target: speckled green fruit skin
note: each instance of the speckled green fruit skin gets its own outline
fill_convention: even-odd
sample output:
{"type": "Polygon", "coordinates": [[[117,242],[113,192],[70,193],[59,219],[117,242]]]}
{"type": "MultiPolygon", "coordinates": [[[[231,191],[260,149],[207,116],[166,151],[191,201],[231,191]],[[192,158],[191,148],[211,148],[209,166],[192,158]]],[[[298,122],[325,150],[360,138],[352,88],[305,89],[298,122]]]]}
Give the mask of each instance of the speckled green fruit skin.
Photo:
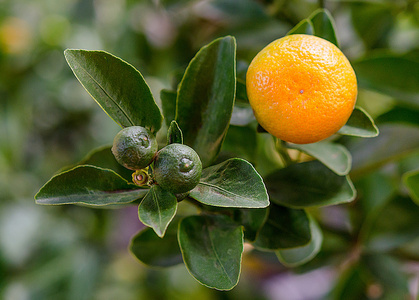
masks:
{"type": "Polygon", "coordinates": [[[187,192],[193,189],[199,182],[202,170],[202,163],[197,153],[193,149],[186,145],[173,143],[168,145],[160,150],[157,154],[154,163],[154,179],[158,185],[174,194],[178,194],[187,192]]]}
{"type": "Polygon", "coordinates": [[[118,162],[119,163],[126,168],[133,170],[137,170],[142,169],[151,164],[158,150],[158,145],[155,136],[146,128],[139,126],[134,126],[130,127],[127,127],[123,129],[115,136],[112,148],[112,152],[118,162]]]}

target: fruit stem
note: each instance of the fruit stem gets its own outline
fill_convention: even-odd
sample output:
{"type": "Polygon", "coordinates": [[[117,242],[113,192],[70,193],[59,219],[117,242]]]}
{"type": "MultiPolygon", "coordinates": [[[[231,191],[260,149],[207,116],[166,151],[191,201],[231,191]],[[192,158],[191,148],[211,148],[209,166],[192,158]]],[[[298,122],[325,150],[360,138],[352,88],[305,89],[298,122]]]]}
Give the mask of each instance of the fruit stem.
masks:
{"type": "Polygon", "coordinates": [[[324,8],[325,6],[325,1],[323,0],[318,0],[318,3],[320,8],[324,8]]]}
{"type": "Polygon", "coordinates": [[[286,167],[294,163],[294,162],[291,158],[285,145],[285,142],[279,139],[276,139],[275,146],[280,156],[282,161],[285,166],[286,167]]]}

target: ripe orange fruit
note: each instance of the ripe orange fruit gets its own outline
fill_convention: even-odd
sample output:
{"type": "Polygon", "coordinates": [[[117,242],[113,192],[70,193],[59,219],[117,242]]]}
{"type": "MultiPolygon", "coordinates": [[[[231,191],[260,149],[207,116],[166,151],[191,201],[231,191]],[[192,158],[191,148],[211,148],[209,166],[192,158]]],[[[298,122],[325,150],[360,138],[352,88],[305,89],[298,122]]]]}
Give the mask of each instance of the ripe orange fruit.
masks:
{"type": "Polygon", "coordinates": [[[300,144],[313,143],[324,139],[336,133],[348,120],[354,108],[357,95],[357,80],[353,69],[344,54],[333,44],[321,38],[309,35],[298,34],[284,37],[271,43],[258,53],[249,66],[246,77],[246,84],[249,101],[252,107],[257,120],[264,129],[276,137],[285,141],[300,144]]]}

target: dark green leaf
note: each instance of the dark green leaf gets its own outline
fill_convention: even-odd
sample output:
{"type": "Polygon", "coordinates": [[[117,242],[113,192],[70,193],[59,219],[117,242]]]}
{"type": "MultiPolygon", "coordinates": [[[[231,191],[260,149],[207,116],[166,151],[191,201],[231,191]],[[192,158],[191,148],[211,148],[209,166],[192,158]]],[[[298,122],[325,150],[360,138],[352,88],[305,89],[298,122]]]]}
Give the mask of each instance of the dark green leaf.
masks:
{"type": "Polygon", "coordinates": [[[345,125],[338,131],[339,134],[346,135],[364,137],[376,137],[379,133],[378,129],[375,125],[373,120],[366,111],[359,107],[356,107],[353,111],[349,119],[345,125]]]}
{"type": "Polygon", "coordinates": [[[171,121],[175,119],[176,109],[176,104],[177,92],[164,89],[160,91],[160,97],[162,104],[162,106],[164,117],[167,127],[169,127],[171,123],[171,121]]]}
{"type": "Polygon", "coordinates": [[[223,144],[222,149],[222,153],[230,157],[236,157],[243,158],[249,161],[255,161],[257,154],[258,141],[257,140],[257,134],[255,129],[251,127],[247,127],[237,126],[230,125],[229,129],[227,133],[226,138],[223,144]]]}
{"type": "Polygon", "coordinates": [[[167,138],[167,144],[177,143],[179,144],[183,144],[183,136],[182,132],[177,123],[174,119],[170,124],[168,131],[167,138]]]}
{"type": "Polygon", "coordinates": [[[311,238],[310,227],[310,223],[307,215],[304,210],[289,208],[273,204],[269,205],[269,214],[268,218],[263,226],[260,230],[253,245],[259,249],[270,251],[275,251],[280,249],[284,249],[298,247],[305,245],[310,242],[311,238]]]}
{"type": "Polygon", "coordinates": [[[249,241],[254,241],[259,230],[262,226],[266,220],[268,215],[268,208],[263,208],[259,209],[234,209],[234,217],[235,221],[244,226],[244,231],[245,239],[249,241]]]}
{"type": "Polygon", "coordinates": [[[300,247],[289,249],[283,249],[276,251],[276,254],[281,263],[289,267],[295,267],[303,264],[309,261],[315,257],[320,250],[323,239],[322,233],[316,221],[312,218],[310,218],[310,222],[311,240],[307,245],[300,247]]]}
{"type": "Polygon", "coordinates": [[[174,217],[176,213],[177,207],[177,200],[175,196],[171,193],[163,189],[157,185],[153,185],[146,196],[144,198],[139,206],[138,211],[139,219],[146,225],[152,228],[156,233],[159,237],[163,237],[168,226],[174,217]]]}
{"type": "Polygon", "coordinates": [[[191,61],[179,86],[177,101],[176,119],[183,132],[185,144],[189,145],[197,152],[200,157],[204,167],[209,166],[215,159],[219,152],[230,121],[234,103],[236,83],[236,43],[234,37],[229,37],[219,38],[201,49],[191,61]]]}
{"type": "Polygon", "coordinates": [[[309,144],[288,144],[289,148],[297,149],[317,159],[334,172],[339,175],[345,175],[349,173],[351,166],[352,159],[350,154],[348,150],[342,145],[325,141],[309,144]]]}
{"type": "Polygon", "coordinates": [[[145,228],[133,237],[130,244],[129,249],[134,256],[142,262],[150,266],[163,267],[167,267],[179,264],[183,262],[181,252],[178,243],[177,236],[178,222],[173,221],[169,226],[163,238],[161,238],[150,228],[145,228]]]}
{"type": "Polygon", "coordinates": [[[144,197],[147,193],[149,189],[140,189],[136,186],[129,183],[113,171],[92,166],[86,165],[82,165],[54,176],[45,184],[35,196],[36,204],[48,204],[52,205],[65,204],[75,204],[77,203],[96,206],[114,204],[124,204],[129,203],[144,197]]]}
{"type": "Polygon", "coordinates": [[[419,205],[419,170],[414,170],[416,171],[411,171],[407,173],[405,173],[403,177],[403,181],[408,190],[411,197],[414,202],[419,205]]]}
{"type": "Polygon", "coordinates": [[[382,55],[378,56],[367,57],[352,64],[356,72],[360,87],[377,91],[391,96],[405,103],[419,107],[419,62],[404,57],[392,55],[382,55]]]}
{"type": "Polygon", "coordinates": [[[257,208],[262,208],[269,205],[269,198],[267,194],[265,186],[261,177],[249,162],[242,159],[234,158],[214,166],[209,167],[203,170],[200,182],[190,193],[190,196],[200,202],[208,205],[224,207],[257,208]]]}
{"type": "Polygon", "coordinates": [[[132,175],[133,171],[128,169],[127,169],[117,162],[114,156],[111,151],[111,146],[103,146],[93,150],[84,158],[76,165],[91,165],[105,169],[109,169],[114,171],[129,182],[133,181],[132,180],[132,175]]]}
{"type": "Polygon", "coordinates": [[[300,22],[293,28],[287,33],[287,35],[298,34],[302,34],[313,35],[315,34],[313,24],[310,19],[305,19],[300,22]]]}
{"type": "Polygon", "coordinates": [[[271,201],[280,205],[300,208],[304,207],[333,205],[352,201],[355,198],[356,192],[348,176],[339,176],[317,161],[312,161],[292,165],[268,175],[265,181],[271,201]]]}
{"type": "Polygon", "coordinates": [[[314,30],[314,34],[317,36],[327,40],[339,47],[335,31],[334,21],[329,11],[324,9],[318,9],[308,18],[312,23],[314,30]]]}
{"type": "Polygon", "coordinates": [[[109,116],[122,127],[136,126],[142,126],[148,128],[154,133],[161,127],[162,117],[160,110],[155,102],[150,90],[142,75],[131,65],[120,59],[106,52],[102,51],[72,50],[68,48],[65,52],[66,60],[77,78],[86,90],[109,116]]]}
{"type": "Polygon", "coordinates": [[[240,274],[241,264],[241,260],[243,249],[243,232],[242,227],[237,225],[226,216],[222,215],[204,215],[200,216],[193,216],[183,219],[180,224],[178,237],[180,246],[185,264],[191,274],[201,283],[206,286],[220,290],[229,290],[237,285],[240,274]]]}

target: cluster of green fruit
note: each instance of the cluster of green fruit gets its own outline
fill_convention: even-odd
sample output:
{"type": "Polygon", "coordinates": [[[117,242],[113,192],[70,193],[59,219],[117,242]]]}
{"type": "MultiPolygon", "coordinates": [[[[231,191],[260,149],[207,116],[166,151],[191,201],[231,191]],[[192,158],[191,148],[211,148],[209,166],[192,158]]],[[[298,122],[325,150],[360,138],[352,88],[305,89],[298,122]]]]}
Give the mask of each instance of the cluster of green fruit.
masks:
{"type": "Polygon", "coordinates": [[[139,185],[150,185],[157,184],[162,188],[176,195],[187,193],[195,187],[199,182],[202,170],[202,164],[198,155],[193,149],[186,145],[176,143],[170,144],[158,151],[158,145],[157,140],[151,131],[146,128],[139,126],[125,127],[115,136],[112,149],[112,152],[118,162],[124,167],[135,171],[133,174],[133,182],[139,185]],[[152,167],[148,168],[152,163],[152,167]]]}

